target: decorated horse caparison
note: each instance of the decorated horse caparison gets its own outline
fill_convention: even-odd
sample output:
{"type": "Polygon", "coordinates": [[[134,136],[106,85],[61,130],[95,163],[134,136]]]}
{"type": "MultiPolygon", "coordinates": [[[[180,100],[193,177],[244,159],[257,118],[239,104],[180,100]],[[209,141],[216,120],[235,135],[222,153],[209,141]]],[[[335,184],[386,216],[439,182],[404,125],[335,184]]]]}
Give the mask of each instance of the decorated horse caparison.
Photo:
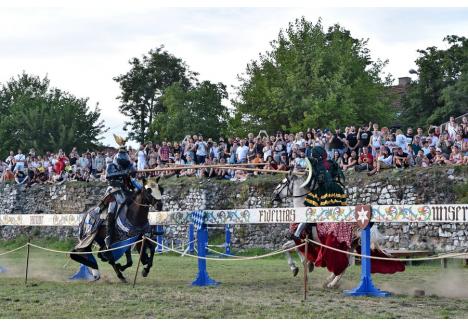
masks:
{"type": "MultiPolygon", "coordinates": [[[[278,185],[274,191],[275,200],[280,200],[291,196],[295,207],[303,207],[346,206],[346,196],[344,184],[345,179],[343,173],[335,162],[327,159],[327,152],[321,147],[313,147],[311,159],[306,158],[307,172],[307,178],[291,173],[278,185]]],[[[293,248],[302,243],[306,238],[340,250],[351,252],[357,250],[360,254],[360,230],[356,223],[336,222],[329,222],[325,223],[303,223],[290,225],[290,240],[283,245],[283,249],[293,248]]],[[[309,272],[315,267],[326,267],[331,273],[324,284],[327,289],[337,287],[346,269],[350,264],[350,256],[346,254],[319,246],[309,242],[306,257],[304,245],[298,251],[302,262],[306,258],[309,272]]],[[[404,271],[405,267],[403,263],[394,261],[373,260],[371,272],[389,274],[404,271]]],[[[378,247],[383,237],[377,229],[377,225],[373,225],[371,229],[371,240],[373,247],[372,256],[391,257],[378,247]]],[[[291,254],[287,252],[288,263],[295,277],[298,272],[298,268],[294,263],[291,254]]]]}
{"type": "MultiPolygon", "coordinates": [[[[159,212],[162,208],[162,189],[159,185],[157,180],[143,180],[143,187],[130,195],[125,204],[121,206],[117,214],[116,219],[115,228],[110,251],[98,253],[98,258],[111,264],[118,277],[121,281],[125,282],[126,280],[122,272],[132,265],[131,246],[127,246],[120,249],[112,250],[116,248],[138,241],[146,234],[151,233],[151,229],[148,219],[149,208],[154,205],[159,212]],[[116,263],[123,255],[125,254],[127,261],[125,265],[116,263]]],[[[84,254],[79,253],[92,251],[92,244],[97,243],[101,249],[107,248],[104,240],[109,232],[107,230],[108,224],[105,216],[107,212],[99,207],[91,209],[84,214],[82,221],[79,226],[79,242],[74,248],[70,258],[90,268],[95,280],[100,279],[100,274],[97,262],[94,256],[90,253],[84,254]]],[[[152,266],[155,249],[154,243],[145,240],[141,258],[142,265],[144,266],[142,274],[146,278],[152,266]]],[[[140,252],[142,243],[135,244],[135,249],[140,252]]]]}

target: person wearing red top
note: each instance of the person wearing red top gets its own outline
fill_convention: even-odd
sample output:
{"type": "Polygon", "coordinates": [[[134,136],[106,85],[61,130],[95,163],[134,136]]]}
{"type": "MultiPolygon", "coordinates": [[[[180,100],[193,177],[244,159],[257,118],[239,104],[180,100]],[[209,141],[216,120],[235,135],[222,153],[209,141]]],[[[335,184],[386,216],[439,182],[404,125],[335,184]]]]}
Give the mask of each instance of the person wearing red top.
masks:
{"type": "Polygon", "coordinates": [[[363,147],[360,155],[358,159],[358,163],[355,168],[358,171],[365,171],[365,170],[369,171],[373,169],[373,158],[372,154],[368,152],[368,147],[363,147]]]}

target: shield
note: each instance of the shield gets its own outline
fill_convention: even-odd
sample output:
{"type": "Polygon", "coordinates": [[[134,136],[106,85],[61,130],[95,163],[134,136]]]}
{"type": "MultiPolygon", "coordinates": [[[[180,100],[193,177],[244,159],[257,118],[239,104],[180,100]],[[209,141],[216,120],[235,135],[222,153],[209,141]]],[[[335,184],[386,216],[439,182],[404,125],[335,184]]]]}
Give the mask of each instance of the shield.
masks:
{"type": "Polygon", "coordinates": [[[358,205],[356,206],[355,207],[355,218],[358,225],[361,229],[362,229],[366,228],[369,223],[371,216],[371,206],[369,205],[358,205]]]}

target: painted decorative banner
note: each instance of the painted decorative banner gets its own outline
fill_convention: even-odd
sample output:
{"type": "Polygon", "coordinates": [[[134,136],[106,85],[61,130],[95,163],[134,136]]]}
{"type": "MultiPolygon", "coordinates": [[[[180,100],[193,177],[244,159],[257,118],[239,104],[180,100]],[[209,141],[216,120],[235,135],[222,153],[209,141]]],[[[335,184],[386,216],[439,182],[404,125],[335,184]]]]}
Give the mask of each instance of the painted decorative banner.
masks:
{"type": "MultiPolygon", "coordinates": [[[[204,210],[206,224],[255,224],[315,222],[357,222],[355,215],[355,206],[344,206],[340,207],[328,207],[278,208],[226,210],[204,210]]],[[[397,223],[416,222],[453,223],[468,223],[468,204],[463,205],[372,205],[371,222],[393,222],[397,223]]],[[[81,220],[82,214],[22,214],[4,215],[0,214],[0,225],[49,226],[77,226],[81,220]]],[[[150,212],[149,219],[151,225],[188,224],[192,222],[192,211],[175,211],[173,212],[150,212]]]]}

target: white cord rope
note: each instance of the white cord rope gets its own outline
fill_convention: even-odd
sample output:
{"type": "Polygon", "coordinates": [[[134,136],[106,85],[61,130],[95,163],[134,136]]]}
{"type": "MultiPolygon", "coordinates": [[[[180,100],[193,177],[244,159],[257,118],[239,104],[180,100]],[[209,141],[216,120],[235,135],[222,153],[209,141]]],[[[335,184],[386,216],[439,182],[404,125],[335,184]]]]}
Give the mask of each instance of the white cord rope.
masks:
{"type": "Polygon", "coordinates": [[[115,248],[108,249],[96,251],[82,252],[75,252],[56,250],[43,247],[30,243],[25,244],[25,246],[30,246],[39,249],[47,251],[56,253],[69,254],[76,254],[80,255],[85,254],[94,254],[112,251],[131,246],[138,243],[142,242],[144,240],[140,240],[129,244],[120,246],[115,248]]]}
{"type": "Polygon", "coordinates": [[[446,258],[451,258],[465,255],[468,253],[445,254],[441,255],[424,257],[418,258],[399,258],[383,257],[379,257],[359,254],[346,251],[329,246],[313,240],[308,239],[309,242],[328,249],[342,253],[358,257],[364,258],[368,258],[376,260],[399,261],[419,261],[436,260],[446,258]]]}
{"type": "Polygon", "coordinates": [[[210,248],[207,248],[208,250],[218,254],[224,256],[235,258],[241,257],[240,256],[228,254],[220,252],[210,248]]]}
{"type": "MultiPolygon", "coordinates": [[[[197,256],[189,254],[185,254],[185,256],[200,259],[218,261],[242,261],[260,259],[268,257],[277,255],[301,247],[305,245],[305,243],[304,243],[288,249],[277,251],[270,253],[258,256],[244,257],[236,256],[232,258],[234,259],[226,258],[220,258],[202,257],[197,255],[197,256]]],[[[175,250],[172,249],[163,245],[162,246],[166,248],[170,251],[172,251],[179,254],[182,254],[182,252],[175,250]]],[[[153,240],[148,238],[145,238],[151,242],[156,243],[158,243],[153,240]]]]}
{"type": "Polygon", "coordinates": [[[6,255],[12,253],[21,249],[27,246],[29,244],[25,244],[15,249],[2,253],[0,253],[0,256],[6,255]]]}

